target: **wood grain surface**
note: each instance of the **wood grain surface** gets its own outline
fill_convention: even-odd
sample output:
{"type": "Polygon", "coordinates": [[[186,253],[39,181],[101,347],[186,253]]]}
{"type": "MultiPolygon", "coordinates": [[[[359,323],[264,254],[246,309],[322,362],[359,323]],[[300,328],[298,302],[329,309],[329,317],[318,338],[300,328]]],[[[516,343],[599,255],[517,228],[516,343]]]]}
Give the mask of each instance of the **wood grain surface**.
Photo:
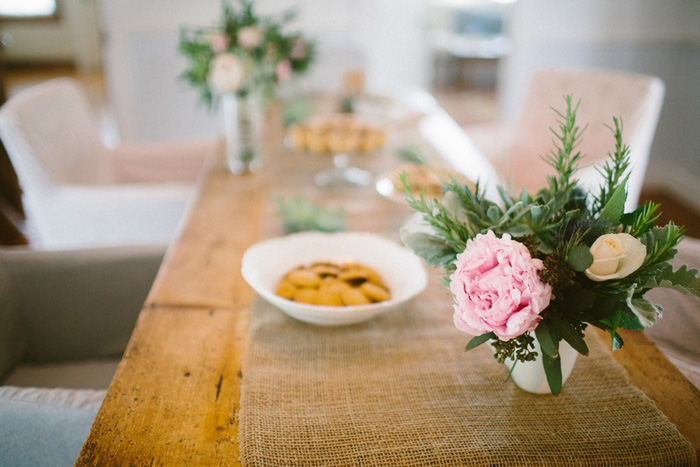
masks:
{"type": "Polygon", "coordinates": [[[189,220],[178,241],[168,252],[151,291],[146,301],[146,306],[156,306],[226,308],[233,306],[240,294],[241,289],[247,288],[240,273],[240,265],[243,252],[259,238],[260,219],[265,192],[265,177],[248,176],[236,177],[223,168],[216,168],[212,172],[208,182],[203,186],[199,201],[191,212],[189,220]]]}
{"type": "Polygon", "coordinates": [[[98,466],[115,465],[236,465],[238,457],[237,420],[241,356],[247,327],[247,308],[216,310],[157,307],[143,310],[130,343],[95,421],[77,464],[98,466]]]}
{"type": "MultiPolygon", "coordinates": [[[[613,358],[625,368],[632,383],[643,391],[676,426],[680,432],[695,447],[697,459],[700,460],[700,392],[658,349],[642,332],[619,329],[618,331],[625,343],[623,348],[612,352],[613,358]]],[[[592,328],[604,339],[610,340],[610,335],[596,328],[592,328]]]]}
{"type": "MultiPolygon", "coordinates": [[[[370,187],[362,189],[320,190],[312,185],[315,170],[331,165],[329,158],[292,152],[283,147],[281,130],[270,126],[265,141],[265,171],[260,175],[235,177],[227,172],[220,159],[211,169],[178,240],[170,249],[140,316],[125,354],[76,463],[80,466],[111,466],[238,465],[237,418],[242,372],[241,365],[253,293],[240,274],[242,253],[259,239],[282,234],[281,226],[270,197],[300,194],[328,204],[343,203],[347,210],[351,230],[367,230],[398,238],[398,229],[410,213],[407,207],[381,197],[370,187]]],[[[632,382],[646,393],[700,452],[700,394],[642,333],[624,333],[625,347],[613,355],[628,371],[632,382]]],[[[398,163],[390,150],[377,155],[352,161],[379,174],[398,163]]],[[[403,128],[392,136],[392,144],[421,144],[415,128],[403,128]]]]}

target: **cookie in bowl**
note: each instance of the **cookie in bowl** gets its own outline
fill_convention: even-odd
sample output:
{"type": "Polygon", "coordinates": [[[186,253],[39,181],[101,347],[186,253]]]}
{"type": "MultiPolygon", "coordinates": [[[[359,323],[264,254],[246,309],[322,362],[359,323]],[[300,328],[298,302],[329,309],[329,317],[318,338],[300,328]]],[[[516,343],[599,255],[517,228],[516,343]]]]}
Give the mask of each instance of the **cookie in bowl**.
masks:
{"type": "Polygon", "coordinates": [[[406,248],[384,237],[370,233],[350,232],[329,233],[305,232],[259,242],[245,252],[242,263],[243,277],[261,297],[293,318],[313,324],[329,326],[351,324],[367,320],[382,313],[398,308],[424,290],[427,283],[427,274],[421,260],[406,248]]]}
{"type": "Polygon", "coordinates": [[[392,297],[388,288],[382,280],[380,275],[373,269],[358,263],[346,263],[338,264],[331,262],[317,262],[307,266],[300,266],[294,269],[284,276],[279,283],[275,293],[279,296],[293,301],[324,306],[349,306],[366,305],[388,300],[392,297]]]}

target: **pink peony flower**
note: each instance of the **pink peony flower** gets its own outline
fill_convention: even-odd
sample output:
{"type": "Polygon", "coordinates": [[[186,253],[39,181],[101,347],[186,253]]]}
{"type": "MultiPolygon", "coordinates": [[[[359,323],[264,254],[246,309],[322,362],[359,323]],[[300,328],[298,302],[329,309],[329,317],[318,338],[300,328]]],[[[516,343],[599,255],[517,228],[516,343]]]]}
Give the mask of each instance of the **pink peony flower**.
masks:
{"type": "Polygon", "coordinates": [[[289,60],[284,60],[277,63],[275,71],[278,82],[282,82],[286,81],[291,78],[292,71],[291,64],[289,60]]]}
{"type": "Polygon", "coordinates": [[[263,37],[263,33],[258,27],[254,26],[247,26],[240,29],[237,34],[237,39],[238,43],[242,48],[247,49],[253,49],[259,46],[262,41],[263,37]]]}
{"type": "Polygon", "coordinates": [[[552,289],[550,285],[542,282],[537,273],[544,267],[541,260],[532,258],[526,247],[505,234],[499,239],[491,230],[484,235],[480,234],[474,239],[468,241],[464,253],[457,256],[456,270],[450,277],[450,289],[455,298],[454,313],[454,323],[459,330],[474,335],[481,335],[492,331],[499,339],[506,341],[530,331],[534,330],[541,318],[540,313],[549,305],[552,289]]]}
{"type": "Polygon", "coordinates": [[[217,33],[212,36],[210,40],[213,51],[217,54],[225,52],[228,48],[230,43],[229,39],[227,35],[223,33],[217,33]]]}

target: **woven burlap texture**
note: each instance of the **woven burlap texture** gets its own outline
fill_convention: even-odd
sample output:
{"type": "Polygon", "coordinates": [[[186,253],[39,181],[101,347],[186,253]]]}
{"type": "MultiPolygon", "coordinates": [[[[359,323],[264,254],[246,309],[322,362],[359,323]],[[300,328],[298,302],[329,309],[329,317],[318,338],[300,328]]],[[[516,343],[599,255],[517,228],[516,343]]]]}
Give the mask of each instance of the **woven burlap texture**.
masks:
{"type": "Polygon", "coordinates": [[[254,306],[243,367],[239,441],[243,466],[301,465],[306,466],[407,466],[446,465],[489,466],[535,465],[656,466],[695,465],[695,454],[691,445],[645,395],[629,383],[623,369],[602,349],[603,342],[589,335],[590,357],[580,357],[560,396],[528,394],[506,381],[507,369],[496,362],[486,345],[465,353],[468,336],[457,331],[452,323],[451,301],[444,290],[433,287],[412,303],[362,324],[333,328],[316,326],[296,321],[259,299],[254,306]]]}

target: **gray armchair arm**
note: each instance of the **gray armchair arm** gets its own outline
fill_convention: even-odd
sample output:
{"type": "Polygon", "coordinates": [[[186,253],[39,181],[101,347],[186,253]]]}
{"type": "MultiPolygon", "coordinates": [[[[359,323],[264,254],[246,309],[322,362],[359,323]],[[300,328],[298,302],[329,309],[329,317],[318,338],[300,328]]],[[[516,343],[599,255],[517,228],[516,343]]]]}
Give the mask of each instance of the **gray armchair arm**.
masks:
{"type": "Polygon", "coordinates": [[[60,251],[34,251],[23,249],[0,249],[0,266],[9,282],[20,324],[26,333],[27,345],[23,360],[36,363],[44,362],[118,356],[122,353],[128,341],[137,317],[155,277],[166,249],[166,244],[60,251]]]}

